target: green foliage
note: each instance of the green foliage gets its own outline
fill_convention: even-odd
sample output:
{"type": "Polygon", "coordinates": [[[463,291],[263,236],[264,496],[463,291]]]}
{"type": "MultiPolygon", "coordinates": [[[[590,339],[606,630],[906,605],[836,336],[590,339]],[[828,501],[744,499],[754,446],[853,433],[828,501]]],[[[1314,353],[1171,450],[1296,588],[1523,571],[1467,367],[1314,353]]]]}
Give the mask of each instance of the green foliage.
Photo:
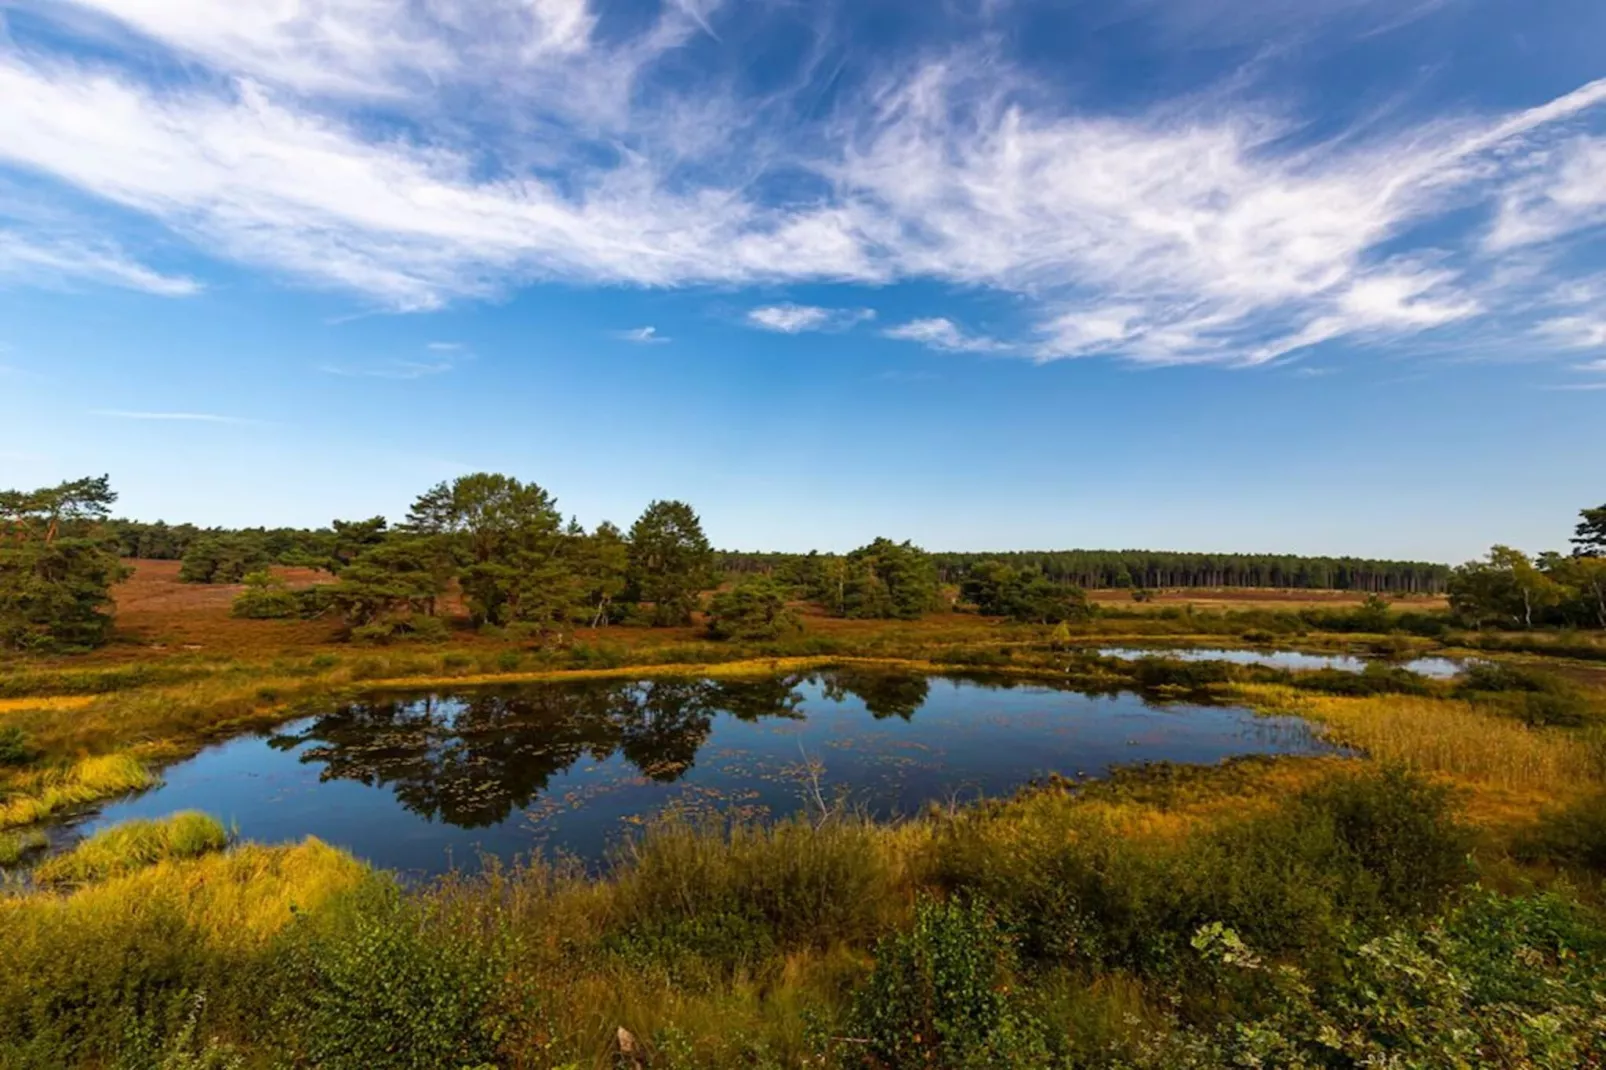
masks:
{"type": "Polygon", "coordinates": [[[616,603],[626,592],[629,582],[630,548],[622,532],[612,523],[604,521],[589,535],[579,535],[572,555],[578,583],[579,600],[577,618],[593,627],[600,627],[616,621],[619,615],[616,603]]]}
{"type": "Polygon", "coordinates": [[[284,996],[278,1008],[279,1027],[306,1064],[330,1070],[454,1070],[498,1063],[501,1032],[493,1017],[503,993],[506,953],[499,945],[483,946],[456,939],[420,904],[406,898],[389,882],[371,881],[330,916],[294,925],[284,942],[284,996]]]}
{"type": "Polygon", "coordinates": [[[569,538],[562,529],[562,518],[551,495],[540,486],[497,474],[476,473],[434,487],[416,500],[408,516],[407,530],[424,536],[458,566],[457,577],[475,625],[522,622],[546,626],[566,619],[577,598],[566,556],[569,538]]]}
{"type": "Polygon", "coordinates": [[[101,527],[116,497],[105,476],[78,480],[30,492],[0,491],[0,647],[25,650],[79,649],[100,646],[109,638],[112,625],[110,587],[126,575],[115,554],[115,543],[101,527]]]}
{"type": "Polygon", "coordinates": [[[1580,510],[1580,518],[1572,542],[1576,553],[1582,556],[1599,556],[1606,555],[1606,504],[1597,508],[1580,510]]]}
{"type": "Polygon", "coordinates": [[[328,559],[322,566],[331,573],[338,576],[343,569],[355,561],[367,551],[383,543],[387,537],[388,521],[381,515],[366,520],[356,521],[333,520],[328,559]]]}
{"type": "Polygon", "coordinates": [[[1347,1066],[1568,1068],[1597,1065],[1606,1054],[1606,980],[1598,961],[1606,936],[1569,902],[1553,895],[1507,899],[1484,892],[1439,923],[1422,930],[1400,929],[1345,947],[1345,970],[1328,983],[1314,982],[1298,967],[1268,964],[1229,927],[1203,926],[1191,943],[1213,971],[1218,989],[1243,1004],[1246,991],[1258,995],[1259,1013],[1237,1016],[1217,1029],[1211,1064],[1241,1066],[1347,1066]]]}
{"type": "Polygon", "coordinates": [[[1080,588],[1055,583],[1037,571],[1021,571],[1000,561],[985,561],[972,566],[961,586],[961,597],[975,606],[983,614],[1027,622],[1048,624],[1086,620],[1093,611],[1084,591],[1080,588]]]}
{"type": "Polygon", "coordinates": [[[1606,875],[1606,792],[1594,792],[1568,805],[1547,811],[1534,829],[1527,834],[1519,846],[1519,854],[1531,860],[1541,859],[1584,868],[1606,875]]]}
{"type": "Polygon", "coordinates": [[[1169,849],[1135,848],[1108,821],[1046,797],[1028,808],[1018,826],[1001,826],[982,817],[959,820],[946,833],[938,854],[938,877],[945,887],[999,904],[1021,933],[1027,953],[1040,962],[1080,960],[1168,975],[1179,967],[1179,936],[1213,920],[1225,923],[1266,951],[1331,955],[1350,927],[1421,915],[1441,904],[1449,893],[1469,879],[1467,834],[1451,818],[1444,791],[1394,769],[1337,777],[1305,792],[1272,813],[1230,822],[1169,849]]]}
{"type": "Polygon", "coordinates": [[[204,536],[193,543],[183,555],[179,576],[182,582],[204,584],[232,584],[242,582],[248,574],[266,570],[273,560],[262,539],[253,532],[240,532],[204,536]]]}
{"type": "Polygon", "coordinates": [[[697,515],[688,504],[676,501],[653,501],[632,527],[629,537],[629,583],[634,599],[653,605],[651,620],[654,625],[669,626],[690,623],[701,591],[714,582],[714,556],[697,515]]]}
{"type": "Polygon", "coordinates": [[[231,605],[231,614],[236,617],[251,619],[286,619],[302,615],[302,603],[295,593],[290,591],[283,580],[264,570],[247,574],[244,578],[246,590],[236,597],[231,605]]]}
{"type": "Polygon", "coordinates": [[[842,558],[824,559],[813,596],[833,614],[852,619],[916,619],[938,606],[938,585],[936,568],[930,555],[910,542],[896,543],[882,537],[842,558]]]}
{"type": "Polygon", "coordinates": [[[1290,683],[1298,689],[1342,696],[1361,697],[1383,694],[1426,695],[1433,693],[1432,685],[1427,679],[1404,668],[1374,662],[1366,664],[1360,673],[1336,669],[1323,669],[1292,674],[1290,683]]]}
{"type": "Polygon", "coordinates": [[[715,594],[710,605],[708,629],[711,638],[750,641],[772,640],[800,631],[803,625],[797,614],[787,606],[787,591],[768,576],[742,580],[734,588],[715,594]]]}
{"type": "Polygon", "coordinates": [[[1485,709],[1535,725],[1579,726],[1604,715],[1586,691],[1571,681],[1555,675],[1498,663],[1475,663],[1466,669],[1456,687],[1457,696],[1471,700],[1485,709]]]}
{"type": "Polygon", "coordinates": [[[1048,1063],[1041,1025],[1026,1014],[1011,995],[1015,982],[1015,956],[1011,940],[982,902],[921,900],[917,905],[912,928],[886,937],[876,946],[874,971],[855,1001],[854,1019],[878,1065],[894,1070],[940,1067],[949,1070],[1036,1070],[1048,1063]]]}
{"type": "Polygon", "coordinates": [[[394,537],[367,551],[342,570],[339,581],[327,588],[327,599],[353,629],[378,627],[380,631],[406,631],[417,617],[434,615],[438,600],[448,585],[450,564],[435,541],[426,537],[394,537]]]}

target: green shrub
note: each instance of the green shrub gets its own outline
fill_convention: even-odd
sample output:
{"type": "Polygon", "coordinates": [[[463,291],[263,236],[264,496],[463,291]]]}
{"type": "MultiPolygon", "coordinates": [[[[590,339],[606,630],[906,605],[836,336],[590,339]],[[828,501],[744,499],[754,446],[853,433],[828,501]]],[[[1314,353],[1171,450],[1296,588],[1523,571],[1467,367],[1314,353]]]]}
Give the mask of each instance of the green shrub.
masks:
{"type": "Polygon", "coordinates": [[[434,1070],[492,1065],[498,1058],[502,1028],[495,1020],[506,969],[506,953],[501,947],[453,939],[418,902],[408,899],[391,883],[376,879],[326,916],[299,921],[286,936],[281,969],[284,988],[276,1014],[279,1030],[307,1064],[326,1070],[434,1070]]]}
{"type": "Polygon", "coordinates": [[[716,593],[710,603],[708,629],[710,638],[747,641],[760,641],[777,639],[800,631],[802,627],[801,619],[787,604],[787,590],[766,575],[740,581],[733,589],[716,593]]]}
{"type": "Polygon", "coordinates": [[[23,730],[18,726],[8,726],[0,729],[0,766],[17,766],[29,764],[35,758],[35,752],[28,746],[23,730]]]}
{"type": "Polygon", "coordinates": [[[451,634],[447,622],[440,617],[423,614],[413,614],[405,617],[388,617],[351,628],[350,636],[354,641],[381,644],[399,641],[437,642],[447,640],[451,634]]]}
{"type": "Polygon", "coordinates": [[[853,1018],[878,1065],[894,1070],[939,1067],[955,1070],[990,1070],[1014,1067],[1036,1070],[1048,1062],[1042,1027],[1022,1010],[1014,996],[1015,956],[1011,941],[988,908],[979,902],[939,902],[927,899],[919,902],[911,929],[888,936],[877,944],[873,973],[855,1000],[853,1018]]]}
{"type": "Polygon", "coordinates": [[[300,615],[300,603],[296,594],[288,589],[283,581],[264,570],[250,573],[243,578],[247,588],[233,600],[230,613],[236,617],[250,619],[289,619],[300,615]]]}
{"type": "Polygon", "coordinates": [[[1566,679],[1542,672],[1495,663],[1478,663],[1467,668],[1457,686],[1455,693],[1493,712],[1534,725],[1579,726],[1601,715],[1589,694],[1582,688],[1566,679]]]}
{"type": "Polygon", "coordinates": [[[1399,667],[1370,663],[1359,673],[1330,668],[1291,674],[1291,684],[1298,689],[1349,697],[1363,697],[1386,694],[1426,695],[1434,692],[1431,683],[1422,676],[1399,667]]]}
{"type": "Polygon", "coordinates": [[[1606,873],[1606,795],[1597,792],[1566,807],[1545,812],[1535,828],[1518,843],[1518,854],[1530,860],[1547,859],[1570,865],[1580,866],[1606,873]]]}
{"type": "Polygon", "coordinates": [[[1166,975],[1173,972],[1190,933],[1209,921],[1223,922],[1266,951],[1329,953],[1350,925],[1372,926],[1432,909],[1470,876],[1465,832],[1453,821],[1444,792],[1401,771],[1383,770],[1337,776],[1269,813],[1224,824],[1179,843],[1134,843],[1108,819],[1054,793],[1022,802],[1025,812],[1009,823],[990,820],[985,813],[963,816],[945,830],[936,847],[936,878],[945,888],[1001,904],[1030,959],[1045,963],[1088,961],[1166,975]]]}

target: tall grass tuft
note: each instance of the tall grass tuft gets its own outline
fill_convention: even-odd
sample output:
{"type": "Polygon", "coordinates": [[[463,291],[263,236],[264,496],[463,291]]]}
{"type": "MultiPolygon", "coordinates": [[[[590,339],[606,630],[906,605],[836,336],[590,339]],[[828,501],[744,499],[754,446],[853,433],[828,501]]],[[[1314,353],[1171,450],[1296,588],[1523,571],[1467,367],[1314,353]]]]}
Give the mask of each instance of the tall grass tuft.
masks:
{"type": "Polygon", "coordinates": [[[36,830],[29,830],[19,833],[8,833],[0,832],[0,868],[15,866],[28,856],[48,846],[48,838],[42,833],[36,830]]]}
{"type": "Polygon", "coordinates": [[[1278,686],[1244,685],[1238,690],[1260,706],[1304,717],[1326,726],[1336,741],[1361,749],[1374,758],[1399,763],[1420,771],[1438,773],[1503,788],[1568,793],[1588,785],[1600,774],[1599,756],[1563,730],[1527,725],[1458,700],[1395,695],[1356,698],[1313,695],[1278,686]]]}
{"type": "Polygon", "coordinates": [[[158,783],[158,778],[138,759],[126,752],[83,759],[64,771],[49,771],[30,775],[13,782],[14,795],[0,800],[0,829],[15,827],[36,823],[64,810],[109,797],[149,788],[158,783]]]}
{"type": "Polygon", "coordinates": [[[191,858],[226,848],[229,838],[227,830],[214,818],[199,812],[181,812],[161,820],[128,822],[103,830],[65,853],[47,860],[35,869],[35,879],[46,884],[81,884],[126,874],[164,860],[191,858]]]}

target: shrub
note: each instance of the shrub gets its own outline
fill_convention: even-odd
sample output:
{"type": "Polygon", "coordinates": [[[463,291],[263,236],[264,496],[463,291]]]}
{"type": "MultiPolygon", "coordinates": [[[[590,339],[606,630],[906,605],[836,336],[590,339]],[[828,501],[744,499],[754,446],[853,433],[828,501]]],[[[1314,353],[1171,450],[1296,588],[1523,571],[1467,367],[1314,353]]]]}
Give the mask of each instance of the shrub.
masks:
{"type": "Polygon", "coordinates": [[[786,590],[769,577],[761,576],[742,581],[730,590],[717,593],[710,603],[708,630],[711,638],[750,641],[772,640],[801,630],[802,624],[796,613],[788,607],[786,590]]]}
{"type": "Polygon", "coordinates": [[[389,881],[372,880],[330,911],[330,916],[304,919],[286,934],[282,962],[285,989],[276,1012],[279,1027],[308,1063],[328,1070],[434,1070],[496,1063],[502,1030],[492,1017],[501,996],[507,957],[500,948],[451,939],[420,904],[405,898],[389,881]]]}
{"type": "Polygon", "coordinates": [[[1570,681],[1553,675],[1496,663],[1477,663],[1468,667],[1457,686],[1456,694],[1472,701],[1485,709],[1534,725],[1578,726],[1597,716],[1599,712],[1586,691],[1570,681]]]}
{"type": "Polygon", "coordinates": [[[8,726],[0,729],[0,766],[14,766],[25,765],[31,762],[35,756],[35,752],[28,746],[23,730],[18,726],[8,726]]]}
{"type": "Polygon", "coordinates": [[[289,590],[283,581],[264,570],[250,573],[243,578],[247,588],[233,600],[231,614],[236,617],[250,619],[286,619],[300,615],[301,606],[297,595],[289,590]]]}
{"type": "Polygon", "coordinates": [[[1424,677],[1399,667],[1370,663],[1360,673],[1328,668],[1291,675],[1291,685],[1301,690],[1341,696],[1360,697],[1387,694],[1429,695],[1433,693],[1432,685],[1424,677]]]}
{"type": "Polygon", "coordinates": [[[389,617],[353,627],[349,635],[354,641],[378,644],[400,641],[439,642],[449,638],[450,632],[447,622],[439,617],[422,614],[414,614],[404,617],[389,617]]]}
{"type": "Polygon", "coordinates": [[[1013,945],[988,908],[979,902],[939,902],[927,899],[919,902],[911,929],[888,936],[877,945],[873,973],[855,1001],[853,1017],[878,1065],[892,1069],[942,1067],[960,1070],[1016,1067],[1035,1070],[1048,1062],[1041,1026],[1022,1011],[1011,995],[1015,964],[1013,945]]]}
{"type": "Polygon", "coordinates": [[[1518,843],[1518,855],[1530,859],[1545,858],[1606,873],[1606,794],[1593,793],[1568,806],[1545,812],[1536,826],[1518,843]]]}

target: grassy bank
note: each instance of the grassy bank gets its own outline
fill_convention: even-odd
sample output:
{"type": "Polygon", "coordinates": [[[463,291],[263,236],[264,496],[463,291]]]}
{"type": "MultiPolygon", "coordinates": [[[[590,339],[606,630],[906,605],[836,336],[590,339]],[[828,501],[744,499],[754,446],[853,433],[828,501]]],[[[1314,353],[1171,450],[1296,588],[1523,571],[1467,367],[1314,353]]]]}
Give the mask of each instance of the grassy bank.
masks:
{"type": "Polygon", "coordinates": [[[239,847],[183,860],[119,853],[122,868],[93,867],[77,890],[0,900],[0,1064],[22,1068],[87,1066],[651,1068],[793,1067],[1004,1068],[1414,1065],[1583,1066],[1606,1055],[1606,930],[1565,893],[1498,896],[1479,887],[1472,842],[1444,789],[1410,773],[1347,763],[1249,761],[1218,769],[1161,769],[1096,785],[1051,787],[1006,802],[888,827],[851,818],[761,828],[661,825],[643,834],[598,878],[551,866],[497,870],[406,891],[314,841],[292,848],[239,847]]]}

